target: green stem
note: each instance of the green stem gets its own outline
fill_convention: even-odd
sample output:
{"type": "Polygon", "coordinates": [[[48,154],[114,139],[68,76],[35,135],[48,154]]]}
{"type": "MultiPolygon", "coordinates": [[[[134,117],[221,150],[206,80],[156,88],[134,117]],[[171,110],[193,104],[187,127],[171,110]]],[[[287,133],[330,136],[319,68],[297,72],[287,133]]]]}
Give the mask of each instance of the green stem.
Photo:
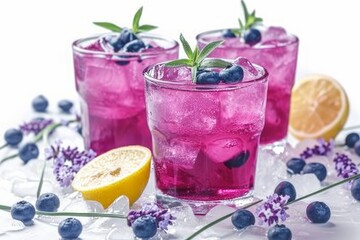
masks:
{"type": "Polygon", "coordinates": [[[4,145],[0,146],[0,150],[6,147],[7,146],[9,145],[6,143],[4,145]]]}
{"type": "MultiPolygon", "coordinates": [[[[104,217],[113,218],[126,219],[127,217],[123,215],[110,213],[106,213],[90,212],[50,212],[40,211],[36,211],[34,212],[38,215],[45,216],[65,216],[84,217],[104,217]]],[[[0,205],[0,210],[9,211],[11,210],[11,207],[9,206],[4,205],[0,205]]]]}
{"type": "Polygon", "coordinates": [[[38,199],[40,195],[41,194],[41,190],[43,185],[43,180],[45,172],[46,165],[46,161],[48,160],[44,159],[44,161],[41,174],[39,184],[37,189],[37,193],[36,195],[38,199]]]}
{"type": "MultiPolygon", "coordinates": [[[[206,225],[197,231],[187,238],[184,240],[190,240],[192,239],[202,232],[222,221],[232,216],[235,211],[234,211],[215,220],[206,225]]],[[[243,207],[242,208],[242,209],[246,209],[259,203],[263,201],[264,200],[258,200],[256,201],[251,203],[243,207]]]]}
{"type": "Polygon", "coordinates": [[[0,159],[0,165],[5,162],[18,156],[17,152],[16,154],[11,155],[2,159],[1,161],[0,159]]]}

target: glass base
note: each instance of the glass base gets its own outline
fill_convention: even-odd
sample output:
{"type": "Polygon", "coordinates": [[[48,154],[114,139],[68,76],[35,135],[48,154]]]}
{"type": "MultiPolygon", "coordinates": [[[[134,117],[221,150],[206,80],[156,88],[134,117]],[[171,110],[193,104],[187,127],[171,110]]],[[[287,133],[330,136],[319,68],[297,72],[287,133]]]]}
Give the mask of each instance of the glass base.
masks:
{"type": "Polygon", "coordinates": [[[164,194],[160,191],[157,191],[156,196],[156,202],[161,206],[165,207],[170,208],[187,204],[192,208],[194,215],[205,215],[213,208],[219,205],[223,205],[231,207],[238,208],[246,205],[254,201],[253,195],[253,191],[251,191],[245,195],[241,197],[233,199],[222,200],[208,201],[187,200],[177,198],[164,194]]]}

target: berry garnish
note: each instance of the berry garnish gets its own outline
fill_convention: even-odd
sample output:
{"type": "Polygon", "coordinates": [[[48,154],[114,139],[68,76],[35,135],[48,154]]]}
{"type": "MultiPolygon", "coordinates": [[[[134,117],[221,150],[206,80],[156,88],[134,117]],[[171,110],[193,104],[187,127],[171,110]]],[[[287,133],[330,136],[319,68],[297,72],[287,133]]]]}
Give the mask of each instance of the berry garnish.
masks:
{"type": "Polygon", "coordinates": [[[20,148],[19,152],[19,156],[22,161],[26,164],[29,161],[33,159],[36,159],[39,155],[39,150],[36,144],[34,143],[28,143],[26,144],[20,148]]]}
{"type": "Polygon", "coordinates": [[[28,226],[33,224],[33,222],[32,220],[35,215],[35,210],[34,206],[30,203],[26,201],[21,201],[19,202],[18,202],[12,206],[10,211],[13,219],[18,220],[24,223],[24,225],[28,226]]]}
{"type": "Polygon", "coordinates": [[[56,212],[60,205],[60,201],[58,196],[56,194],[52,193],[47,193],[40,195],[36,202],[36,209],[40,211],[52,212],[56,212]]]}
{"type": "Polygon", "coordinates": [[[132,41],[131,41],[125,44],[123,48],[125,52],[139,52],[140,50],[145,48],[145,45],[143,41],[139,39],[137,39],[132,41]]]}
{"type": "Polygon", "coordinates": [[[239,230],[249,226],[255,224],[255,218],[252,212],[249,211],[245,209],[239,209],[233,213],[231,217],[231,221],[234,226],[239,230]]]}
{"type": "Polygon", "coordinates": [[[345,139],[345,145],[349,147],[349,148],[353,148],[356,142],[360,140],[360,138],[359,134],[355,133],[351,133],[347,135],[345,139]]]}
{"type": "Polygon", "coordinates": [[[40,95],[38,96],[32,100],[32,105],[33,109],[37,112],[45,112],[48,106],[48,100],[42,95],[40,95]]]}
{"type": "Polygon", "coordinates": [[[145,238],[145,239],[153,237],[156,234],[157,230],[157,225],[156,221],[153,217],[146,215],[144,216],[142,216],[136,219],[132,225],[132,228],[134,233],[136,237],[141,238],[145,238]]]}
{"type": "Polygon", "coordinates": [[[287,181],[281,181],[277,186],[274,191],[274,193],[277,193],[278,195],[287,196],[285,195],[289,196],[288,202],[291,202],[295,200],[296,198],[296,191],[294,185],[287,181]]]}
{"type": "Polygon", "coordinates": [[[82,230],[82,225],[80,221],[78,219],[74,218],[68,218],[61,221],[58,226],[58,232],[62,238],[67,239],[77,239],[80,234],[81,234],[82,230]]]}
{"type": "Polygon", "coordinates": [[[319,181],[323,181],[326,177],[327,176],[327,172],[326,168],[323,164],[315,162],[311,163],[309,163],[304,166],[303,170],[303,174],[307,174],[311,173],[315,174],[319,181]]]}
{"type": "Polygon", "coordinates": [[[268,240],[291,240],[292,238],[292,234],[289,228],[288,228],[284,225],[275,225],[268,230],[267,235],[268,240]]]}
{"type": "Polygon", "coordinates": [[[353,182],[351,184],[351,193],[354,199],[358,201],[360,201],[360,178],[353,180],[353,182]]]}
{"type": "Polygon", "coordinates": [[[7,130],[4,135],[4,138],[7,144],[11,146],[15,146],[21,142],[23,138],[23,134],[20,130],[12,128],[7,130]]]}
{"type": "Polygon", "coordinates": [[[360,141],[357,141],[354,146],[354,150],[357,155],[360,156],[360,141]]]}
{"type": "Polygon", "coordinates": [[[288,169],[288,173],[293,174],[300,174],[306,164],[306,163],[303,159],[299,158],[293,158],[289,160],[288,160],[286,164],[286,165],[288,169]]]}
{"type": "Polygon", "coordinates": [[[222,36],[225,38],[236,38],[236,36],[232,31],[231,29],[226,29],[222,31],[222,36]]]}
{"type": "Polygon", "coordinates": [[[331,213],[330,208],[323,202],[316,201],[309,204],[306,209],[306,214],[309,220],[313,223],[325,223],[330,219],[331,213]]]}
{"type": "Polygon", "coordinates": [[[202,71],[202,72],[197,74],[196,81],[197,84],[216,84],[220,83],[220,79],[219,74],[218,72],[208,71],[202,71]]]}
{"type": "Polygon", "coordinates": [[[250,153],[247,149],[246,151],[242,151],[241,153],[230,159],[224,162],[224,165],[229,168],[237,168],[241,166],[246,162],[249,157],[250,153]]]}
{"type": "Polygon", "coordinates": [[[224,83],[234,83],[242,81],[242,80],[244,76],[244,72],[242,68],[238,65],[232,65],[230,66],[229,66],[220,71],[219,75],[221,79],[224,83]]]}
{"type": "Polygon", "coordinates": [[[73,106],[73,102],[68,100],[64,100],[66,99],[62,100],[58,102],[58,106],[61,110],[62,112],[66,113],[70,113],[71,110],[73,106]]]}
{"type": "Polygon", "coordinates": [[[254,28],[252,28],[244,32],[244,37],[245,43],[250,44],[248,45],[252,46],[256,44],[261,41],[261,35],[260,31],[254,28]]]}

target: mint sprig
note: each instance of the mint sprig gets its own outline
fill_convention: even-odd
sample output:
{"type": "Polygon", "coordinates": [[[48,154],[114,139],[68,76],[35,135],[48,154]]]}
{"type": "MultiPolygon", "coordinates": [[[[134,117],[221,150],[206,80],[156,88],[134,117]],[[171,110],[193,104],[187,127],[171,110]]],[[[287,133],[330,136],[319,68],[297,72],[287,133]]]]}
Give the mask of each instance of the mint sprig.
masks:
{"type": "Polygon", "coordinates": [[[238,17],[239,29],[232,29],[232,32],[237,35],[242,36],[245,31],[250,29],[257,25],[261,24],[263,20],[262,18],[256,16],[256,12],[254,9],[250,14],[245,3],[243,0],[241,0],[241,3],[244,15],[244,22],[239,18],[238,17]]]}
{"type": "Polygon", "coordinates": [[[206,59],[207,56],[225,41],[217,41],[211,42],[204,46],[204,48],[200,50],[198,46],[197,46],[192,50],[188,42],[181,33],[180,35],[180,41],[182,45],[186,55],[189,58],[185,59],[177,59],[166,63],[165,66],[170,67],[177,67],[186,66],[191,68],[192,78],[192,82],[196,84],[196,77],[197,71],[201,68],[223,68],[227,66],[231,65],[231,63],[220,59],[206,59]]]}
{"type": "MultiPolygon", "coordinates": [[[[134,34],[150,31],[157,28],[157,26],[150,25],[146,24],[144,25],[140,25],[140,20],[142,15],[143,7],[140,7],[135,14],[133,18],[132,27],[131,29],[134,34]]],[[[94,22],[92,23],[98,26],[114,32],[120,32],[125,28],[109,22],[94,22]]]]}

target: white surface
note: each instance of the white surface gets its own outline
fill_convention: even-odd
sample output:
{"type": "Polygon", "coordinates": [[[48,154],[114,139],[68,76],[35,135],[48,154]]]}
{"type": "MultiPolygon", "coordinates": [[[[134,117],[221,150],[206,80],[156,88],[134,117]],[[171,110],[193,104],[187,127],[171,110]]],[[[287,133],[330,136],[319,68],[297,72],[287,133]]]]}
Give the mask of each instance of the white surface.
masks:
{"type": "MultiPolygon", "coordinates": [[[[39,93],[49,96],[51,108],[56,109],[57,100],[63,98],[77,99],[74,82],[71,44],[75,39],[104,31],[93,25],[92,21],[110,21],[122,26],[129,26],[133,15],[140,6],[144,6],[142,22],[159,26],[154,32],[177,39],[181,31],[194,46],[196,34],[207,30],[237,26],[237,18],[242,15],[239,0],[216,1],[196,0],[169,1],[165,0],[139,0],[135,1],[107,0],[102,1],[80,0],[47,1],[43,0],[13,0],[9,1],[0,1],[0,28],[1,32],[0,43],[0,109],[2,113],[0,120],[0,135],[6,128],[18,126],[31,112],[30,100],[39,93]]],[[[330,75],[339,80],[348,94],[351,104],[350,118],[347,125],[357,124],[360,117],[360,98],[358,92],[358,55],[360,51],[358,28],[360,20],[356,1],[350,0],[337,1],[315,0],[311,1],[267,0],[247,0],[250,9],[256,8],[259,16],[263,17],[266,25],[280,25],[300,37],[300,46],[297,79],[309,73],[321,73],[330,75]]],[[[33,233],[29,230],[20,237],[14,239],[30,239],[33,233]]],[[[56,234],[54,229],[48,232],[48,236],[56,234]]],[[[346,225],[342,231],[351,232],[346,225]]],[[[342,237],[345,240],[358,239],[342,237]]]]}

